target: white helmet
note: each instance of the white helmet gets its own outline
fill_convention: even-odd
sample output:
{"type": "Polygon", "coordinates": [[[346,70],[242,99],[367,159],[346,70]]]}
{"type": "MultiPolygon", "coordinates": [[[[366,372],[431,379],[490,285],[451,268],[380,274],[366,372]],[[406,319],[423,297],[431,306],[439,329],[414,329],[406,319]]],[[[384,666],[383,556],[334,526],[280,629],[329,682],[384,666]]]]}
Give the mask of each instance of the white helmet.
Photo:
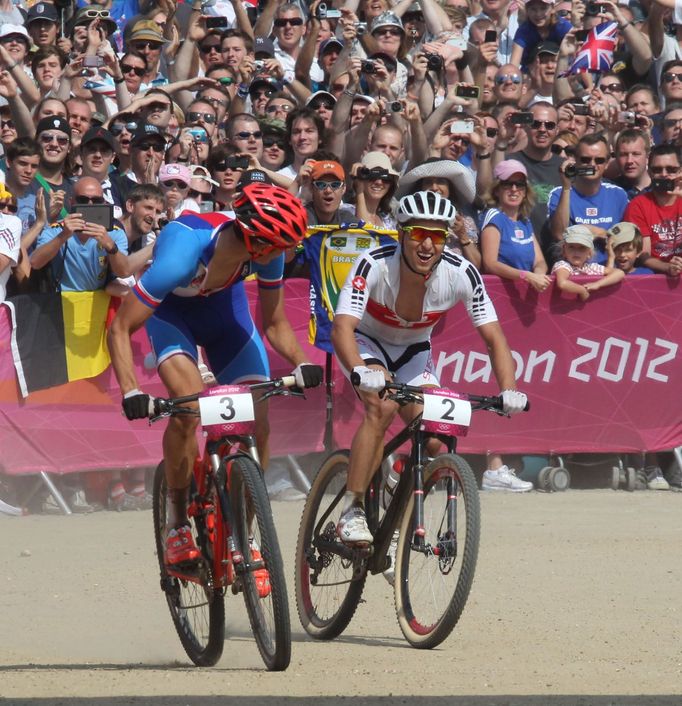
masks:
{"type": "Polygon", "coordinates": [[[411,220],[439,221],[451,224],[456,216],[456,210],[452,202],[434,191],[419,191],[415,193],[405,196],[400,200],[397,215],[397,220],[401,224],[411,220]]]}

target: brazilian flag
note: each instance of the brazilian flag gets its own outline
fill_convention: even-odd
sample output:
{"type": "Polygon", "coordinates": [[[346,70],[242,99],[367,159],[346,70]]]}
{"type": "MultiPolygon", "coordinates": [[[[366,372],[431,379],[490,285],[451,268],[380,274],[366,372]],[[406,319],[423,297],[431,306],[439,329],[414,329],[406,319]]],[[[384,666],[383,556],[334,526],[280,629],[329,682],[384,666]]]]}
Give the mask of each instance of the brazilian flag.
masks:
{"type": "Polygon", "coordinates": [[[11,345],[18,382],[23,396],[35,391],[99,375],[109,366],[110,359],[106,342],[106,327],[110,296],[102,290],[90,292],[35,293],[13,296],[5,302],[12,312],[13,326],[11,345]]]}

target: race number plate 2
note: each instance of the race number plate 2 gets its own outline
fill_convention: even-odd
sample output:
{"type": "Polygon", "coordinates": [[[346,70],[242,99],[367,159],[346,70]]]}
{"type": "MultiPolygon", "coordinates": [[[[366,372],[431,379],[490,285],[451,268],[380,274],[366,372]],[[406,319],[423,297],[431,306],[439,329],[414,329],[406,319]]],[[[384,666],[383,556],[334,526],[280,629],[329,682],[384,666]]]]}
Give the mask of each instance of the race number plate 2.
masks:
{"type": "Polygon", "coordinates": [[[470,402],[451,391],[446,389],[431,389],[423,394],[424,406],[421,429],[426,432],[444,434],[451,436],[466,436],[471,420],[472,410],[470,402]]]}
{"type": "Polygon", "coordinates": [[[253,434],[255,427],[255,415],[252,395],[249,387],[236,385],[212,387],[199,399],[200,415],[202,426],[209,439],[214,440],[229,434],[253,434]]]}

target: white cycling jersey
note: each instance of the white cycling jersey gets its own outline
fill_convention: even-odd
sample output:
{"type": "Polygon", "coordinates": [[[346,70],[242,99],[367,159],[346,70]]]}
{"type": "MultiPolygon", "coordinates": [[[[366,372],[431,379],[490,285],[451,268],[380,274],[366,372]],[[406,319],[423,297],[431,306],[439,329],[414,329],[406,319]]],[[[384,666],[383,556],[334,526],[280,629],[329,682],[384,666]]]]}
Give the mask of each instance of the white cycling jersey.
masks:
{"type": "Polygon", "coordinates": [[[390,244],[375,249],[358,258],[350,272],[339,295],[336,314],[346,314],[362,320],[356,330],[372,338],[392,344],[406,346],[430,339],[431,331],[441,317],[460,300],[464,303],[474,327],[497,321],[497,317],[494,306],[487,293],[481,275],[473,265],[447,249],[443,251],[441,260],[427,280],[422,315],[420,321],[406,321],[394,311],[400,284],[400,268],[401,252],[399,244],[390,244]]]}

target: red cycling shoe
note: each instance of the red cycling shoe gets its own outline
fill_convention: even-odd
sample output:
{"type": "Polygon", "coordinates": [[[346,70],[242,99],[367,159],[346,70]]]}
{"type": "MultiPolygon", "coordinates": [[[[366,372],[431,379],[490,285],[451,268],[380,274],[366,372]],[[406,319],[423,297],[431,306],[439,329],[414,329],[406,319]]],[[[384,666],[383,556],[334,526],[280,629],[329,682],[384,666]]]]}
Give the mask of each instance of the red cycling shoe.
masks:
{"type": "Polygon", "coordinates": [[[185,525],[171,529],[167,534],[165,546],[165,554],[166,564],[171,565],[178,565],[195,561],[200,557],[200,553],[196,545],[189,526],[185,525]]]}
{"type": "MultiPolygon", "coordinates": [[[[271,589],[268,570],[264,568],[254,570],[253,573],[257,590],[260,598],[264,598],[270,595],[271,589]]],[[[251,562],[262,562],[262,555],[254,539],[250,539],[250,544],[251,562]]]]}

